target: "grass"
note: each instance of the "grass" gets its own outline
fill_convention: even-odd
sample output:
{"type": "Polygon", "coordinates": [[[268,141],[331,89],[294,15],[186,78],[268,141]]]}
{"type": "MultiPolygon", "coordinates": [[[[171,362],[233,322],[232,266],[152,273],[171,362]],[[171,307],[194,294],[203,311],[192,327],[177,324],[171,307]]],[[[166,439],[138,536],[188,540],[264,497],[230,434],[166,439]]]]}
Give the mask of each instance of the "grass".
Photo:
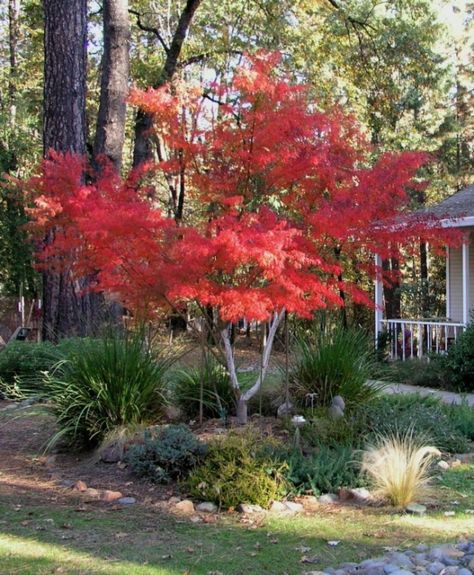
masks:
{"type": "Polygon", "coordinates": [[[348,508],[339,513],[321,513],[314,517],[272,518],[259,525],[240,524],[236,518],[225,518],[217,524],[201,524],[197,525],[139,507],[121,510],[95,509],[80,513],[68,508],[51,506],[31,501],[19,509],[1,497],[0,502],[0,558],[3,575],[61,573],[69,574],[146,575],[174,575],[183,574],[202,575],[219,572],[229,575],[248,573],[300,575],[301,571],[319,569],[351,560],[358,561],[382,553],[384,547],[406,547],[420,542],[437,543],[449,541],[472,529],[472,516],[459,513],[457,517],[416,518],[398,514],[387,514],[385,510],[348,508]],[[327,541],[336,539],[342,542],[336,547],[329,547],[327,541]],[[307,565],[301,562],[304,556],[315,562],[307,565]]]}
{"type": "Polygon", "coordinates": [[[418,497],[423,495],[429,476],[430,463],[435,456],[442,456],[436,448],[424,444],[414,436],[413,431],[409,431],[402,435],[391,435],[380,438],[376,445],[368,447],[364,452],[362,470],[366,472],[371,479],[375,488],[375,493],[383,498],[387,499],[396,507],[404,508],[418,497]]]}

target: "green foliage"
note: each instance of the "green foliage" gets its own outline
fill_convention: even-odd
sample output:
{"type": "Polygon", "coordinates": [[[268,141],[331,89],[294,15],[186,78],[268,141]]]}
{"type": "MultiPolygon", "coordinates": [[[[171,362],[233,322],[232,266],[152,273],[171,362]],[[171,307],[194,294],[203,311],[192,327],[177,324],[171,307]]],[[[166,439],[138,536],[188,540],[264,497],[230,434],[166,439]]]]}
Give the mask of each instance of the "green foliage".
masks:
{"type": "Polygon", "coordinates": [[[396,361],[389,364],[384,367],[381,373],[386,380],[401,383],[419,386],[435,388],[446,389],[450,387],[449,381],[450,381],[446,358],[442,356],[434,354],[428,358],[419,359],[415,358],[405,361],[396,361]]]}
{"type": "Polygon", "coordinates": [[[469,451],[469,440],[462,432],[456,422],[458,416],[447,413],[446,408],[438,399],[422,397],[415,394],[409,395],[397,395],[381,397],[365,407],[361,415],[361,419],[364,423],[366,437],[370,439],[379,436],[402,435],[410,430],[417,436],[421,436],[428,442],[445,451],[456,453],[469,451]]]}
{"type": "Polygon", "coordinates": [[[20,341],[16,341],[9,344],[0,351],[0,391],[8,397],[22,397],[34,395],[42,395],[43,389],[41,372],[48,371],[63,356],[61,347],[48,342],[37,343],[20,341]]]}
{"type": "Polygon", "coordinates": [[[261,436],[249,430],[244,434],[231,433],[223,440],[212,443],[209,447],[209,452],[203,464],[195,469],[190,475],[187,484],[191,494],[197,498],[214,502],[224,508],[234,507],[241,503],[257,504],[267,508],[272,500],[277,499],[285,493],[285,487],[286,483],[282,474],[285,465],[269,455],[269,451],[261,436]]]}
{"type": "Polygon", "coordinates": [[[446,363],[450,373],[451,385],[459,391],[468,392],[474,392],[474,325],[472,322],[463,333],[458,338],[454,345],[449,349],[446,363]]]}
{"type": "Polygon", "coordinates": [[[174,358],[164,355],[152,355],[145,345],[141,333],[124,335],[115,335],[95,340],[78,340],[74,352],[69,354],[67,358],[60,361],[45,378],[44,383],[47,396],[51,403],[59,429],[51,441],[55,443],[62,439],[79,447],[86,448],[94,447],[110,432],[117,427],[157,421],[161,416],[165,403],[165,376],[174,358]]]}
{"type": "Polygon", "coordinates": [[[365,333],[360,330],[338,328],[331,333],[321,333],[312,337],[304,335],[297,338],[295,353],[295,360],[291,375],[291,382],[294,394],[303,405],[308,394],[317,394],[316,399],[317,403],[324,406],[329,405],[334,396],[341,395],[344,399],[348,407],[368,402],[379,394],[379,388],[367,383],[373,374],[376,367],[376,361],[373,347],[365,333]]]}
{"type": "Polygon", "coordinates": [[[309,493],[316,495],[323,493],[335,492],[342,487],[358,487],[366,484],[360,474],[360,464],[357,454],[348,446],[322,446],[313,454],[306,456],[298,450],[280,454],[280,458],[287,466],[284,475],[290,485],[290,491],[296,494],[309,493]]]}
{"type": "Polygon", "coordinates": [[[230,378],[224,366],[217,362],[213,356],[209,355],[203,365],[198,368],[192,368],[180,369],[174,372],[172,377],[173,385],[173,394],[174,400],[185,416],[190,419],[196,418],[199,414],[201,398],[201,386],[202,386],[203,417],[223,417],[235,410],[235,397],[231,387],[230,378]]]}
{"type": "Polygon", "coordinates": [[[327,408],[318,408],[311,416],[307,416],[308,420],[308,424],[301,429],[301,436],[304,444],[310,448],[314,448],[329,447],[336,448],[344,446],[360,446],[364,431],[364,420],[361,416],[359,410],[353,410],[351,414],[342,418],[335,419],[330,417],[327,412],[327,408]]]}
{"type": "Polygon", "coordinates": [[[458,430],[463,436],[474,442],[474,407],[469,405],[465,399],[461,404],[457,404],[443,405],[443,410],[446,414],[454,428],[458,430]]]}
{"type": "Polygon", "coordinates": [[[199,441],[185,425],[171,425],[153,430],[146,430],[143,444],[136,444],[131,446],[127,453],[126,459],[135,474],[157,483],[167,483],[172,480],[185,478],[188,474],[204,457],[207,451],[207,446],[199,441]]]}

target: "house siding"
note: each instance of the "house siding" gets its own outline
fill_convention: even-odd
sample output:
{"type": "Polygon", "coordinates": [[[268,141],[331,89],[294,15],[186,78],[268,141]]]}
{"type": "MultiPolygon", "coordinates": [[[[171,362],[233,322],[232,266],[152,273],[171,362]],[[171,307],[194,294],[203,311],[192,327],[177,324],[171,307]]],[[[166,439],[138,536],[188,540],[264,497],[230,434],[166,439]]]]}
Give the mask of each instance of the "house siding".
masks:
{"type": "MultiPolygon", "coordinates": [[[[456,322],[463,322],[463,305],[462,282],[462,248],[451,248],[449,254],[448,267],[449,265],[449,287],[448,291],[449,303],[448,309],[450,310],[449,319],[456,322]]],[[[469,264],[470,274],[470,310],[474,309],[474,245],[472,241],[472,232],[470,236],[469,264]]]]}

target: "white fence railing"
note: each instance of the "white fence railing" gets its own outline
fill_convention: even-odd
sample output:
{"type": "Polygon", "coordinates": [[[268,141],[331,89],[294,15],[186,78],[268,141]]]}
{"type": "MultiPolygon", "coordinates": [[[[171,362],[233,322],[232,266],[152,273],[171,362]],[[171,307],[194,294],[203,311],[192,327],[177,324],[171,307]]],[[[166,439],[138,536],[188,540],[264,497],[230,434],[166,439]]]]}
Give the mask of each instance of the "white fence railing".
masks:
{"type": "Polygon", "coordinates": [[[399,359],[404,360],[416,357],[422,357],[431,353],[444,353],[449,349],[450,345],[456,341],[458,337],[465,329],[465,324],[440,320],[418,320],[388,319],[381,322],[388,339],[391,359],[399,359]]]}

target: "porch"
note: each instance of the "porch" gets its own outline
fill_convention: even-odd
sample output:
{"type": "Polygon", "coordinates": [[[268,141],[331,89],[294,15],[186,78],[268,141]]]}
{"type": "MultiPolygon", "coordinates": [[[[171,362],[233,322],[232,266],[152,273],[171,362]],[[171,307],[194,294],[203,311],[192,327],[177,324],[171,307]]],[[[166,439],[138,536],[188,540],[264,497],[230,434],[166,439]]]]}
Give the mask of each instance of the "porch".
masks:
{"type": "MultiPolygon", "coordinates": [[[[474,245],[472,241],[474,234],[474,186],[469,186],[443,201],[438,205],[424,211],[425,213],[439,218],[441,227],[459,228],[464,236],[463,244],[456,248],[446,248],[446,289],[445,298],[446,304],[445,317],[416,319],[410,318],[384,318],[384,297],[381,273],[376,279],[375,288],[375,327],[376,341],[379,346],[382,338],[388,340],[390,358],[404,360],[416,357],[422,357],[431,353],[446,353],[449,348],[457,339],[471,321],[471,315],[474,309],[474,245]]],[[[382,269],[381,257],[376,256],[376,267],[382,269]]]]}

